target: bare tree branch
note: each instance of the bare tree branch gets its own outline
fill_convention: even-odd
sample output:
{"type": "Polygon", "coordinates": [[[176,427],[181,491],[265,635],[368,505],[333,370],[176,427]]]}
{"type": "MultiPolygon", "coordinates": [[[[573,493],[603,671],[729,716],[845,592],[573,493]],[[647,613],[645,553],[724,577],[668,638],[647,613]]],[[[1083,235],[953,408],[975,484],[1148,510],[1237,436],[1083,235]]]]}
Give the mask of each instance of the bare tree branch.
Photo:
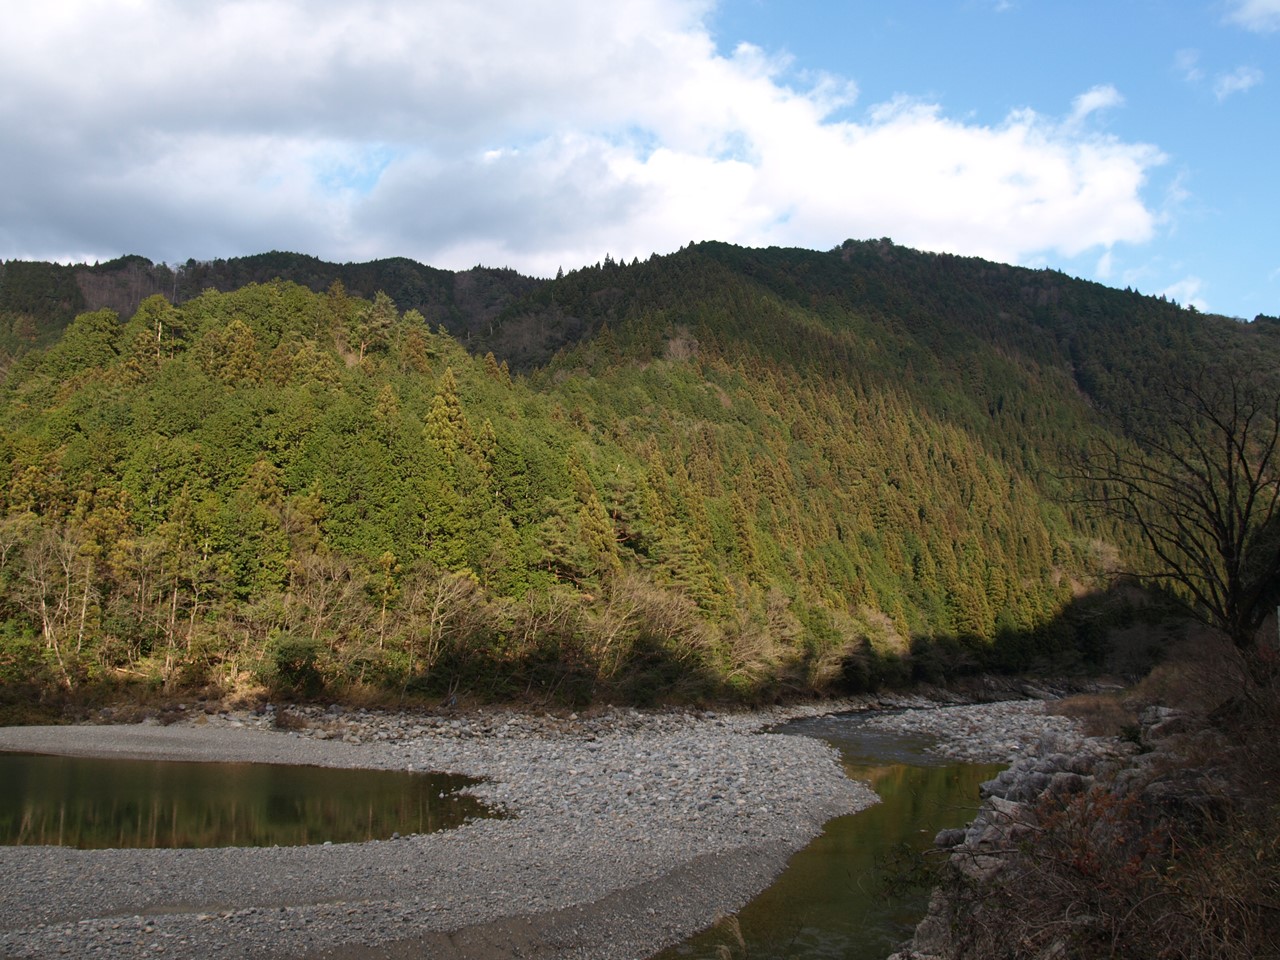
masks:
{"type": "Polygon", "coordinates": [[[1135,574],[1174,588],[1197,618],[1227,634],[1241,650],[1253,647],[1260,627],[1280,595],[1280,386],[1274,373],[1234,368],[1168,389],[1160,407],[1134,411],[1127,439],[1101,439],[1077,458],[1072,476],[1085,491],[1077,501],[1100,514],[1134,526],[1148,549],[1148,561],[1135,574]]]}

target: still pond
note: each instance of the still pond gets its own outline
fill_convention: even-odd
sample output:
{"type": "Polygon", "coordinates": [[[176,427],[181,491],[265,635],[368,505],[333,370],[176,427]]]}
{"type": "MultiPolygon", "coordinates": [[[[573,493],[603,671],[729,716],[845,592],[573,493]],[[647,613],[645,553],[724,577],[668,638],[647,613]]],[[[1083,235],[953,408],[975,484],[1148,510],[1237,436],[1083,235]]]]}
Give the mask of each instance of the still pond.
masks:
{"type": "Polygon", "coordinates": [[[182,848],[291,845],[355,842],[447,829],[491,814],[479,800],[458,791],[477,781],[456,775],[240,763],[168,762],[0,753],[0,845],[48,844],[80,848],[182,848]]]}

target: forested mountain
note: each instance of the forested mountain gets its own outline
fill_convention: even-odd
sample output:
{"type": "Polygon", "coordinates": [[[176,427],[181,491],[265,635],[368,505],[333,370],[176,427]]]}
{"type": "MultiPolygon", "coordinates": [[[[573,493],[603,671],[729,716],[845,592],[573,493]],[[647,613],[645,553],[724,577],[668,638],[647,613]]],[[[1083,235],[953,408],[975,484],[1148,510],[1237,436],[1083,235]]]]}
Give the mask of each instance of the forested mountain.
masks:
{"type": "Polygon", "coordinates": [[[174,267],[134,255],[91,266],[19,261],[0,262],[0,353],[11,356],[33,346],[49,344],[79,312],[110,308],[123,317],[131,317],[145,298],[158,294],[178,305],[209,290],[229,292],[250,284],[285,279],[322,293],[337,279],[353,295],[371,299],[378,291],[388,294],[402,310],[415,309],[432,324],[441,324],[463,340],[488,329],[494,316],[512,301],[544,282],[508,270],[480,267],[456,273],[432,268],[401,257],[358,264],[334,264],[301,254],[274,252],[247,257],[188,262],[174,267]]]}
{"type": "Polygon", "coordinates": [[[409,692],[649,699],[809,692],[982,668],[1071,667],[1103,656],[1096,617],[1069,616],[1122,555],[1140,563],[1141,547],[1124,528],[1099,526],[1077,507],[1066,464],[1094,436],[1125,443],[1125,423],[1158,402],[1163,386],[1214,367],[1280,361],[1280,324],[1204,316],[1167,302],[1043,272],[914,251],[876,240],[818,252],[701,244],[641,263],[605,262],[544,282],[493,269],[454,274],[399,260],[340,267],[286,253],[171,271],[134,259],[114,271],[5,263],[0,300],[11,336],[1,415],[0,681],[72,685],[137,677],[147,683],[241,688],[258,683],[309,691],[363,684],[409,692]],[[136,275],[136,310],[87,309],[56,335],[63,317],[136,275]],[[115,278],[100,289],[76,270],[115,278]]]}

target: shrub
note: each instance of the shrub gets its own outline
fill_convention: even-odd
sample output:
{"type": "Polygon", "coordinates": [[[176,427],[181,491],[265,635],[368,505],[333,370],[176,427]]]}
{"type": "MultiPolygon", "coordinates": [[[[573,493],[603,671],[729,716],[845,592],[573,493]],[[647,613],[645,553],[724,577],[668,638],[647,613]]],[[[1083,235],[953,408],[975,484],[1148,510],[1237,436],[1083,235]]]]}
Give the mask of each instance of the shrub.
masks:
{"type": "Polygon", "coordinates": [[[260,679],[281,692],[304,696],[315,696],[323,688],[323,679],[318,666],[324,647],[317,639],[277,631],[269,640],[266,653],[265,675],[260,679]]]}
{"type": "MultiPolygon", "coordinates": [[[[997,849],[948,861],[945,886],[952,912],[948,959],[999,957],[1123,958],[1141,960],[1280,958],[1280,760],[1273,736],[1280,719],[1280,688],[1272,685],[1241,688],[1208,716],[1187,717],[1182,730],[1157,740],[1157,751],[1083,793],[1046,794],[1019,818],[997,849]]],[[[1105,732],[1126,729],[1142,700],[1091,696],[1065,701],[1058,710],[1105,732]]],[[[1203,704],[1214,704],[1224,691],[1213,676],[1181,669],[1160,674],[1149,685],[1203,695],[1203,704]]]]}
{"type": "Polygon", "coordinates": [[[1048,704],[1046,708],[1048,712],[1070,718],[1076,721],[1087,736],[1096,737],[1118,737],[1130,738],[1137,725],[1138,719],[1131,699],[1125,700],[1118,694],[1101,694],[1092,693],[1077,695],[1048,704]]]}

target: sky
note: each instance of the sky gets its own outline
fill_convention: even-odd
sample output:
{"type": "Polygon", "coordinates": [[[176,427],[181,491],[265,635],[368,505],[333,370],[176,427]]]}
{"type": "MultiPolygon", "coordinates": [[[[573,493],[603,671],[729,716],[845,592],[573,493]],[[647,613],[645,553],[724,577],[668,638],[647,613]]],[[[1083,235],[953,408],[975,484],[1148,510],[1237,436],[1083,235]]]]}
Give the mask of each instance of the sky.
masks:
{"type": "Polygon", "coordinates": [[[908,246],[1053,269],[1231,316],[1280,315],[1280,0],[539,0],[55,0],[37,5],[5,0],[0,57],[0,258],[93,262],[133,253],[170,264],[287,249],[342,263],[402,255],[440,268],[509,267],[534,275],[673,251],[694,240],[829,250],[845,240],[887,237],[908,246]]]}

